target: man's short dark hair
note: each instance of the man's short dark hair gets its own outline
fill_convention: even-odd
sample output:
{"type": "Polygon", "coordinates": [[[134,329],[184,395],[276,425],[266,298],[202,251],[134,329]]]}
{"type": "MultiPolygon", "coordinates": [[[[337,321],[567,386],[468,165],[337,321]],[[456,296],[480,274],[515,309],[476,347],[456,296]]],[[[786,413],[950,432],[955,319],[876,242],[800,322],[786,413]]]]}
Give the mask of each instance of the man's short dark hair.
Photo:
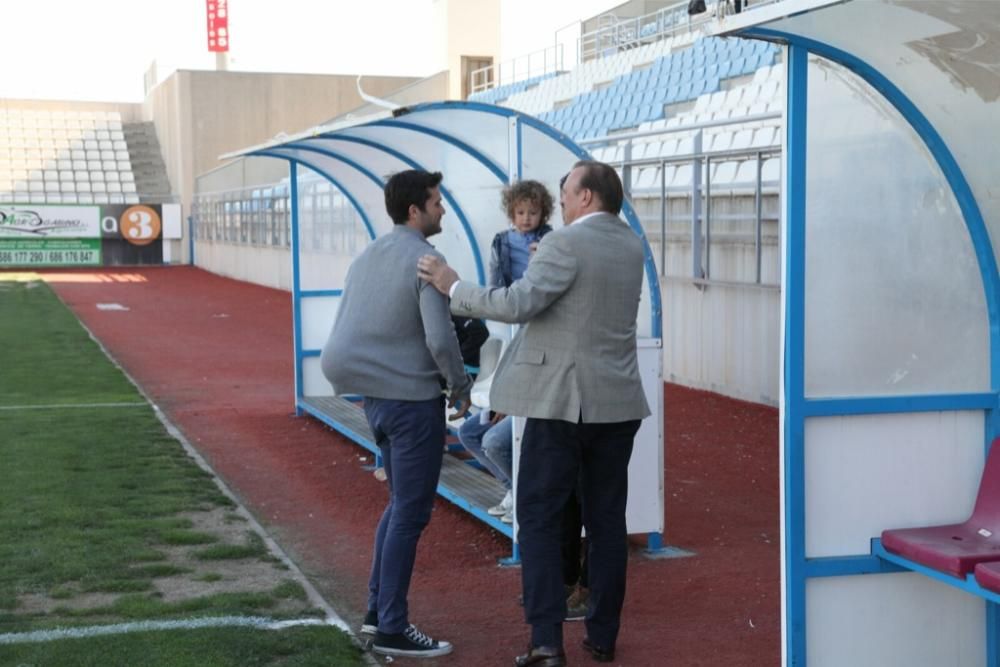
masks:
{"type": "Polygon", "coordinates": [[[384,190],[386,210],[393,221],[396,225],[404,224],[408,221],[410,205],[415,205],[423,212],[430,195],[429,190],[439,186],[443,178],[440,172],[429,172],[421,170],[407,170],[393,174],[386,184],[384,190]]]}
{"type": "Polygon", "coordinates": [[[574,169],[581,167],[584,171],[579,183],[579,187],[591,190],[600,199],[603,211],[616,215],[620,213],[624,199],[624,193],[622,183],[615,169],[610,165],[600,162],[588,160],[581,160],[574,164],[574,169]]]}

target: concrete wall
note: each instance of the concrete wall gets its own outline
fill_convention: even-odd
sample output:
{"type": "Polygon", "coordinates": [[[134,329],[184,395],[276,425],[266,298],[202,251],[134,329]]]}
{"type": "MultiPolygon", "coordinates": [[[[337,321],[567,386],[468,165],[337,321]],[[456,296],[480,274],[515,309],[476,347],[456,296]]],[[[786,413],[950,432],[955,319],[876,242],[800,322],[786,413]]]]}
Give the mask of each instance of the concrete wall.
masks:
{"type": "Polygon", "coordinates": [[[491,58],[494,64],[499,63],[501,13],[499,0],[434,0],[433,5],[439,50],[440,67],[451,72],[447,98],[455,100],[462,99],[462,56],[491,58]]]}
{"type": "Polygon", "coordinates": [[[198,266],[217,274],[244,281],[275,288],[291,291],[291,255],[289,249],[260,246],[236,245],[213,241],[199,241],[195,241],[195,258],[198,266]]]}
{"type": "MultiPolygon", "coordinates": [[[[143,106],[143,118],[154,122],[171,186],[179,198],[185,218],[190,214],[195,176],[220,166],[218,155],[267,141],[281,132],[291,134],[305,130],[364,103],[357,91],[355,75],[282,74],[179,70],[150,91],[143,106]]],[[[373,77],[364,77],[365,92],[377,96],[384,95],[418,80],[411,77],[373,77]]],[[[184,243],[178,243],[173,256],[187,262],[187,249],[184,243]]]]}

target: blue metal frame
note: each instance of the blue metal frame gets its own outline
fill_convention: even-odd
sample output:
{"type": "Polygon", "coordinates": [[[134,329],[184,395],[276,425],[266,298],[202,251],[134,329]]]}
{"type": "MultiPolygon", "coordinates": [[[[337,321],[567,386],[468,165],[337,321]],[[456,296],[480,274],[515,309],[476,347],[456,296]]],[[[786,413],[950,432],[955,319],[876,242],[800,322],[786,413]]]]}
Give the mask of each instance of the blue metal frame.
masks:
{"type": "MultiPolygon", "coordinates": [[[[439,189],[443,197],[453,209],[468,238],[476,268],[479,284],[485,284],[485,271],[480,251],[474,234],[465,213],[451,194],[447,187],[441,185],[439,189]]],[[[386,153],[406,164],[413,169],[427,170],[424,166],[403,153],[374,141],[366,138],[333,134],[320,135],[323,139],[349,142],[367,146],[386,153]]]]}
{"type": "MultiPolygon", "coordinates": [[[[282,154],[271,149],[256,151],[248,155],[273,157],[304,165],[333,184],[352,204],[358,213],[362,220],[371,237],[375,238],[374,228],[365,210],[350,191],[344,188],[342,184],[335,178],[324,172],[321,167],[307,160],[298,157],[282,154]]],[[[297,252],[297,246],[293,246],[293,252],[297,252]]],[[[297,197],[292,200],[296,202],[295,206],[297,207],[297,197]]]]}
{"type": "Polygon", "coordinates": [[[413,131],[433,137],[458,148],[482,164],[502,181],[506,182],[507,176],[503,169],[497,165],[481,152],[466,143],[439,130],[417,124],[394,120],[385,119],[370,123],[368,126],[374,126],[391,127],[413,131]]]}
{"type": "MultiPolygon", "coordinates": [[[[336,186],[348,199],[359,213],[370,236],[375,239],[376,234],[366,213],[353,194],[323,167],[301,156],[298,152],[310,152],[335,160],[358,172],[380,187],[384,187],[384,181],[358,161],[325,145],[315,145],[306,139],[253,151],[250,155],[268,156],[288,160],[291,166],[293,296],[296,387],[296,413],[301,414],[304,410],[377,454],[373,443],[368,443],[358,434],[300,401],[303,396],[303,359],[320,356],[321,350],[303,350],[301,336],[301,298],[326,296],[341,296],[341,290],[302,290],[300,286],[297,165],[308,167],[336,186]]],[[[542,122],[509,109],[478,104],[446,103],[416,105],[410,113],[448,107],[487,112],[516,120],[517,178],[523,176],[523,126],[528,125],[558,143],[579,159],[590,159],[589,153],[575,144],[570,138],[542,122]]],[[[623,206],[623,216],[642,241],[644,249],[644,264],[651,300],[653,337],[662,339],[662,311],[659,284],[650,246],[631,203],[626,201],[623,206]]],[[[456,147],[483,165],[505,185],[509,180],[507,173],[481,152],[465,142],[433,128],[398,120],[382,120],[366,125],[398,128],[425,134],[456,147]]],[[[409,156],[376,140],[338,132],[318,135],[324,142],[342,142],[363,145],[386,154],[415,169],[425,169],[420,163],[409,156]]],[[[476,239],[465,213],[446,187],[441,186],[442,195],[455,212],[470,242],[480,285],[485,283],[485,269],[476,239]]],[[[504,534],[513,537],[512,528],[474,507],[465,499],[440,486],[439,493],[504,534]]],[[[668,551],[662,544],[662,535],[649,534],[649,548],[653,551],[668,551]]],[[[515,542],[512,557],[505,562],[514,565],[519,562],[518,548],[515,542]]]]}
{"type": "Polygon", "coordinates": [[[785,405],[784,424],[784,480],[786,588],[785,599],[787,623],[786,646],[791,665],[805,665],[805,526],[804,397],[805,346],[804,341],[805,286],[805,244],[806,176],[807,158],[808,52],[800,47],[790,46],[788,52],[786,151],[787,179],[785,204],[787,257],[785,283],[785,331],[784,378],[785,405]]]}
{"type": "MultiPolygon", "coordinates": [[[[985,410],[985,444],[987,448],[1000,427],[998,404],[1000,381],[1000,278],[992,246],[980,209],[959,165],[938,132],[910,99],[880,72],[857,57],[832,46],[788,32],[763,28],[753,28],[742,31],[740,36],[782,41],[789,45],[787,156],[788,194],[786,203],[787,239],[786,307],[784,452],[785,456],[786,613],[787,617],[786,648],[790,665],[802,667],[806,664],[805,627],[805,581],[807,577],[852,575],[886,571],[864,556],[835,559],[806,559],[804,551],[804,423],[806,417],[929,411],[985,410]],[[982,279],[990,332],[990,391],[940,395],[831,398],[806,399],[804,389],[804,330],[806,114],[809,52],[845,66],[880,92],[912,127],[929,150],[954,193],[972,242],[982,279]]],[[[1000,667],[1000,613],[997,606],[1000,598],[987,598],[987,654],[990,667],[1000,667]]],[[[897,557],[884,559],[900,567],[922,571],[897,557]]],[[[877,557],[884,558],[884,551],[872,550],[877,557]]]]}
{"type": "Polygon", "coordinates": [[[297,162],[289,160],[290,200],[290,225],[292,264],[292,296],[293,318],[294,370],[295,374],[294,379],[296,399],[296,415],[301,417],[300,399],[303,395],[303,383],[301,307],[300,301],[301,291],[299,252],[299,222],[297,170],[297,162]]]}
{"type": "MultiPolygon", "coordinates": [[[[327,180],[335,186],[351,203],[358,212],[363,224],[373,240],[376,236],[373,226],[365,210],[357,200],[353,193],[344,187],[336,178],[325,172],[322,167],[312,162],[296,156],[281,154],[280,147],[275,149],[256,151],[250,155],[274,157],[300,163],[327,180]]],[[[293,252],[297,253],[297,249],[293,247],[293,252]]]]}
{"type": "Polygon", "coordinates": [[[872,553],[880,559],[896,564],[903,570],[916,572],[979,597],[994,605],[1000,602],[1000,594],[984,588],[977,583],[973,574],[969,574],[965,579],[960,579],[887,551],[883,546],[880,539],[872,539],[872,553]]]}

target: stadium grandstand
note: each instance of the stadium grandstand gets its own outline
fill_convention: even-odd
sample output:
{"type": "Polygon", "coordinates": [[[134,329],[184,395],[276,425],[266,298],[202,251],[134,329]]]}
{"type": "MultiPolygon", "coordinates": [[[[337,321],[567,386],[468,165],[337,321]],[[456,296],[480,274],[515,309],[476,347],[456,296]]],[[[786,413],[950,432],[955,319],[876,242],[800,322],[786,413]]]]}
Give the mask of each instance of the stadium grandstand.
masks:
{"type": "MultiPolygon", "coordinates": [[[[996,132],[1000,94],[1000,2],[861,0],[719,0],[691,13],[691,2],[631,0],[571,23],[575,35],[533,53],[501,62],[498,17],[501,0],[440,4],[448,42],[435,73],[425,77],[257,73],[180,70],[159,81],[151,71],[144,104],[0,100],[0,210],[63,206],[98,207],[122,229],[128,206],[151,207],[164,219],[153,255],[105,249],[104,264],[182,263],[293,294],[296,414],[310,415],[379,454],[356,397],[335,397],[319,372],[319,352],[336,314],[349,262],[389,227],[380,193],[387,174],[410,166],[441,170],[449,219],[435,243],[465,278],[482,281],[491,234],[504,228],[499,193],[509,182],[534,177],[553,189],[576,158],[592,158],[615,166],[628,197],[623,216],[643,241],[648,260],[638,326],[640,357],[654,416],[641,436],[630,499],[630,533],[644,535],[650,558],[678,556],[664,522],[664,431],[671,428],[663,381],[780,409],[782,563],[782,660],[787,665],[1000,665],[997,456],[988,449],[1000,433],[1000,284],[993,239],[1000,233],[996,132]]],[[[517,561],[516,528],[486,513],[504,489],[454,445],[443,467],[440,494],[511,540],[510,564],[517,561]]],[[[484,380],[513,332],[490,322],[496,343],[484,357],[484,380]]]]}

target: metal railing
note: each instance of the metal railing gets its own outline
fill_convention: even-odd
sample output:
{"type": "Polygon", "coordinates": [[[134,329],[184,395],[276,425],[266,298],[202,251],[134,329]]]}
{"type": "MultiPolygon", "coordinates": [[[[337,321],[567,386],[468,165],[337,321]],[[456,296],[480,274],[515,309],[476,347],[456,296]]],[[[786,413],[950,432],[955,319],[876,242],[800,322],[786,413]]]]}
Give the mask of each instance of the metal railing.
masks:
{"type": "MultiPolygon", "coordinates": [[[[749,147],[735,150],[711,151],[703,150],[704,130],[728,126],[744,126],[748,123],[781,119],[781,113],[768,113],[732,120],[721,120],[610,136],[579,142],[587,147],[623,147],[622,158],[612,163],[620,169],[627,197],[631,200],[639,199],[633,187],[632,172],[645,167],[659,168],[659,272],[663,278],[680,279],[702,286],[716,285],[747,286],[775,289],[780,288],[780,282],[765,282],[764,277],[763,253],[765,223],[773,223],[777,235],[779,215],[764,213],[764,198],[772,195],[780,202],[780,178],[773,182],[764,181],[762,172],[765,161],[782,155],[781,145],[749,147]],[[713,222],[730,222],[751,221],[752,229],[741,234],[730,234],[717,242],[751,241],[753,245],[753,272],[738,279],[714,277],[712,268],[713,222]],[[715,214],[712,202],[720,195],[713,192],[712,165],[717,162],[755,160],[754,179],[744,182],[728,181],[722,190],[732,196],[753,197],[753,212],[749,214],[715,214]],[[691,247],[691,271],[685,274],[667,273],[668,225],[672,220],[669,210],[670,199],[684,197],[690,201],[690,209],[685,221],[688,226],[686,237],[691,247]],[[680,133],[691,139],[691,150],[683,154],[632,159],[632,149],[637,140],[652,139],[660,140],[680,133]],[[677,188],[668,186],[666,178],[667,166],[691,165],[691,185],[677,188]]],[[[780,281],[780,273],[776,266],[771,273],[780,281]]]]}
{"type": "Polygon", "coordinates": [[[563,58],[563,49],[560,43],[525,55],[519,56],[511,60],[474,70],[470,74],[470,92],[476,93],[561,71],[564,67],[563,58]]]}
{"type": "MultiPolygon", "coordinates": [[[[291,245],[291,216],[290,198],[287,185],[281,183],[270,186],[259,186],[215,192],[198,193],[192,203],[191,224],[194,240],[234,245],[289,249],[291,245]]],[[[300,246],[305,252],[352,251],[368,238],[357,212],[337,189],[323,181],[307,182],[301,182],[299,189],[299,228],[300,246]]]]}

